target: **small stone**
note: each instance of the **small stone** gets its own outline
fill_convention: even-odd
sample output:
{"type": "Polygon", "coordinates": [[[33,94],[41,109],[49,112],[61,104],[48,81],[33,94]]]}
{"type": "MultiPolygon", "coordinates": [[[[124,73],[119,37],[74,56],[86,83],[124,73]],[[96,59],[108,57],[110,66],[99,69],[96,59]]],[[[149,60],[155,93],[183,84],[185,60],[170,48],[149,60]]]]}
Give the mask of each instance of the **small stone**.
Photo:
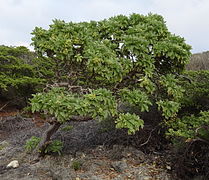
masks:
{"type": "Polygon", "coordinates": [[[168,166],[167,164],[166,169],[171,170],[171,166],[168,166]]]}
{"type": "Polygon", "coordinates": [[[136,177],[136,180],[150,180],[153,179],[149,176],[144,175],[140,175],[136,177]]]}
{"type": "Polygon", "coordinates": [[[102,179],[96,176],[92,176],[91,179],[92,180],[100,180],[102,179]]]}
{"type": "Polygon", "coordinates": [[[81,158],[85,158],[87,156],[82,152],[76,152],[76,157],[81,158]]]}
{"type": "Polygon", "coordinates": [[[17,160],[13,160],[15,161],[11,161],[7,166],[7,168],[12,167],[12,168],[16,168],[19,167],[19,164],[17,160]]]}

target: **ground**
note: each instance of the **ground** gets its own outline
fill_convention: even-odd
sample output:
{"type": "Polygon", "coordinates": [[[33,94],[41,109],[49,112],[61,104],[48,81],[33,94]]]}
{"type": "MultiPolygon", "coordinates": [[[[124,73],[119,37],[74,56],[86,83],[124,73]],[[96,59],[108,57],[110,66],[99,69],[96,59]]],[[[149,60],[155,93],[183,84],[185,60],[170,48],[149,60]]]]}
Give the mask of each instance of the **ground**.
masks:
{"type": "Polygon", "coordinates": [[[63,125],[57,133],[52,138],[64,141],[64,147],[61,155],[53,154],[47,155],[38,162],[33,162],[33,155],[26,153],[24,146],[26,140],[33,136],[40,136],[47,127],[48,125],[43,123],[41,118],[37,115],[33,115],[29,117],[24,116],[21,112],[15,109],[8,109],[5,111],[1,110],[0,117],[0,179],[5,180],[17,179],[20,180],[89,180],[133,180],[165,180],[176,179],[171,174],[172,167],[165,159],[163,153],[161,151],[149,153],[139,148],[133,147],[127,142],[122,144],[116,142],[120,142],[117,130],[107,131],[99,124],[94,120],[86,122],[73,122],[63,125]],[[19,164],[19,168],[6,168],[7,164],[13,160],[18,160],[19,164]],[[71,125],[75,128],[69,131],[65,131],[61,130],[67,125],[71,125]]]}

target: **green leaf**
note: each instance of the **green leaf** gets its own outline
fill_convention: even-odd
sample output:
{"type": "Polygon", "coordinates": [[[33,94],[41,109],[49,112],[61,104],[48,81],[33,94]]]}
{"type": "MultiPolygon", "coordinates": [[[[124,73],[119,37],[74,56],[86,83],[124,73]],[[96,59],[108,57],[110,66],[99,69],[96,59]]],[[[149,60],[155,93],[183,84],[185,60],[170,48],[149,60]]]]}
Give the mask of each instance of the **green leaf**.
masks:
{"type": "Polygon", "coordinates": [[[134,134],[137,130],[138,132],[139,128],[143,128],[144,123],[143,120],[140,119],[140,117],[134,114],[126,113],[127,114],[121,113],[120,113],[118,118],[117,118],[115,122],[116,122],[116,128],[127,128],[128,130],[128,134],[134,134]]]}

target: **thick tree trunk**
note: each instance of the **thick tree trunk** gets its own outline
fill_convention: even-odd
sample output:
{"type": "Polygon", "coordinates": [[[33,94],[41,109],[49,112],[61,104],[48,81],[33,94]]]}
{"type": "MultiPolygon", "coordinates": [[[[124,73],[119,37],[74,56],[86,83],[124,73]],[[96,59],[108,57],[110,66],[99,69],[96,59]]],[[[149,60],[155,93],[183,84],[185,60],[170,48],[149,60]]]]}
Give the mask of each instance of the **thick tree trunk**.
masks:
{"type": "Polygon", "coordinates": [[[47,147],[50,143],[51,137],[59,128],[61,125],[61,123],[56,122],[52,124],[51,124],[48,129],[44,132],[41,138],[41,140],[39,144],[35,150],[34,151],[35,154],[38,154],[38,157],[41,157],[45,155],[45,151],[47,147]]]}
{"type": "MultiPolygon", "coordinates": [[[[36,148],[33,152],[35,156],[33,160],[35,162],[39,160],[39,158],[44,156],[45,155],[45,151],[48,146],[51,142],[51,136],[58,130],[61,125],[62,124],[58,122],[53,119],[51,120],[48,121],[48,122],[50,125],[48,129],[44,132],[41,138],[41,140],[37,147],[36,148]]],[[[92,120],[92,117],[78,116],[74,116],[72,117],[71,117],[69,121],[87,121],[92,120]]]]}

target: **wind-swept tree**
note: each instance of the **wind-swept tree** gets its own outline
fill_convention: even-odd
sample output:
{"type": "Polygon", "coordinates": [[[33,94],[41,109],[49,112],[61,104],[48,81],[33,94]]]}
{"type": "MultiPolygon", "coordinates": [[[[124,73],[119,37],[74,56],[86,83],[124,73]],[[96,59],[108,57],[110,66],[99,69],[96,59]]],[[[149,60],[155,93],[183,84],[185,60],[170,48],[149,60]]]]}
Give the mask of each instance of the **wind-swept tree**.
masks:
{"type": "Polygon", "coordinates": [[[59,128],[61,124],[69,120],[84,120],[95,119],[102,120],[110,117],[115,120],[116,128],[127,128],[128,134],[132,134],[142,128],[144,123],[139,114],[121,111],[120,104],[128,104],[136,107],[142,112],[146,111],[149,112],[149,107],[156,104],[159,110],[166,119],[174,118],[180,107],[179,99],[181,98],[183,90],[177,83],[176,75],[182,72],[189,59],[191,47],[185,43],[184,39],[169,32],[164,21],[162,16],[154,14],[143,15],[133,14],[128,17],[121,15],[100,21],[94,21],[77,23],[54,20],[48,30],[36,27],[34,31],[32,40],[35,50],[43,60],[43,64],[51,64],[47,68],[52,69],[54,73],[52,87],[51,89],[37,94],[31,99],[32,111],[37,111],[48,115],[47,122],[51,124],[49,128],[44,134],[38,148],[43,155],[52,134],[59,128]],[[66,88],[58,88],[64,85],[66,88]]]}

